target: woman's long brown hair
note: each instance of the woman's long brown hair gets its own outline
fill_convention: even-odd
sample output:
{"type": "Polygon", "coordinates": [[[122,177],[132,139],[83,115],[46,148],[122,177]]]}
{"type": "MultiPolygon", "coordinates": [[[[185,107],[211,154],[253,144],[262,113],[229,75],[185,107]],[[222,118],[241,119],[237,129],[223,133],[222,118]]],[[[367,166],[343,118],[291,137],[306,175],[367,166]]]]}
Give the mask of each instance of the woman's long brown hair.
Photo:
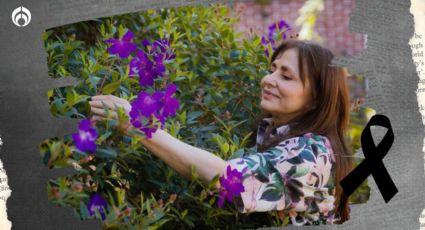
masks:
{"type": "MultiPolygon", "coordinates": [[[[288,49],[295,48],[298,50],[298,60],[300,71],[300,77],[304,86],[307,80],[310,84],[313,102],[312,110],[305,111],[289,123],[290,127],[290,132],[284,136],[279,136],[265,140],[262,145],[257,146],[257,150],[261,152],[277,144],[285,139],[310,132],[325,136],[330,140],[336,161],[335,165],[336,169],[335,184],[336,188],[335,195],[335,216],[339,218],[341,223],[349,219],[348,197],[345,196],[339,182],[352,170],[353,164],[350,151],[345,138],[349,123],[350,109],[349,95],[346,81],[347,73],[341,68],[329,65],[334,56],[331,51],[319,45],[305,41],[290,39],[283,42],[278,46],[271,57],[270,64],[288,49]]],[[[262,119],[272,115],[263,110],[257,121],[257,126],[262,119]]],[[[257,129],[254,126],[254,133],[251,140],[251,145],[255,143],[255,138],[257,129]]]]}

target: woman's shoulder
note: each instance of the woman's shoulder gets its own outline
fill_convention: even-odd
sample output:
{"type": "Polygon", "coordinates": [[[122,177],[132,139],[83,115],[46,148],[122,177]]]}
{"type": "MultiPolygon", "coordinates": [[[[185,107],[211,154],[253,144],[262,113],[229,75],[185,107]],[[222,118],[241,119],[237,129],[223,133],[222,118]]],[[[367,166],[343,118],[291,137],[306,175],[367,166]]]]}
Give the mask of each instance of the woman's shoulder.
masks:
{"type": "Polygon", "coordinates": [[[333,151],[329,140],[326,136],[310,132],[299,135],[283,140],[275,146],[270,148],[263,153],[269,155],[281,155],[285,160],[289,160],[295,162],[307,162],[316,163],[318,158],[323,157],[327,157],[332,163],[334,160],[333,151]]]}
{"type": "Polygon", "coordinates": [[[326,136],[310,132],[302,134],[281,141],[277,146],[278,147],[287,147],[285,148],[291,147],[291,149],[298,149],[312,147],[316,147],[320,150],[325,153],[332,151],[332,147],[330,142],[328,138],[326,136]]]}
{"type": "Polygon", "coordinates": [[[324,163],[329,164],[335,162],[330,141],[326,136],[309,132],[283,140],[276,145],[269,148],[263,151],[258,152],[256,147],[250,149],[241,156],[244,158],[252,158],[253,161],[270,161],[273,165],[285,162],[296,165],[305,163],[315,168],[319,164],[324,163]]]}

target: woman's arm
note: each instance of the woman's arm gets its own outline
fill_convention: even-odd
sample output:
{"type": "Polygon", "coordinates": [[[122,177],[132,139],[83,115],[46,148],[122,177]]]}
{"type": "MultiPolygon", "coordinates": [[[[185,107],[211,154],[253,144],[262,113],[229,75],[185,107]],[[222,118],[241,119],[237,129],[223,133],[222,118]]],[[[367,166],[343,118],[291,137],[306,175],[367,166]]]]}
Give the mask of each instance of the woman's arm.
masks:
{"type": "Polygon", "coordinates": [[[158,129],[153,135],[151,139],[142,138],[142,143],[155,155],[182,175],[190,179],[191,175],[191,167],[194,166],[202,181],[207,182],[211,181],[216,174],[223,174],[225,171],[226,161],[211,153],[202,149],[187,144],[175,138],[163,130],[158,129]]]}
{"type": "MultiPolygon", "coordinates": [[[[141,138],[142,143],[156,156],[162,160],[168,165],[174,169],[180,174],[190,179],[191,175],[192,166],[194,166],[201,180],[207,183],[211,181],[214,176],[224,174],[227,162],[215,155],[209,152],[185,143],[172,136],[162,129],[159,129],[153,134],[151,139],[141,138]]],[[[132,106],[126,100],[110,95],[99,95],[92,97],[92,101],[89,102],[95,119],[105,119],[107,115],[105,114],[104,105],[110,110],[110,117],[117,120],[117,108],[122,107],[128,116],[132,106]]],[[[131,124],[126,124],[122,126],[124,131],[128,134],[137,133],[131,124]]]]}

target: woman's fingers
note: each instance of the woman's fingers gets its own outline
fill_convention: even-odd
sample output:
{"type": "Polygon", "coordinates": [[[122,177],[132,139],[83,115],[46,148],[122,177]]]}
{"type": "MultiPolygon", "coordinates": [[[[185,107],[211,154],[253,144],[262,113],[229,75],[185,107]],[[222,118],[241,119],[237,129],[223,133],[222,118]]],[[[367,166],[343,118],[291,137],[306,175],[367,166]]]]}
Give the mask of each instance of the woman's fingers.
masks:
{"type": "Polygon", "coordinates": [[[120,106],[117,102],[102,100],[97,100],[95,101],[89,101],[89,105],[90,103],[91,107],[100,108],[105,108],[114,110],[118,107],[120,107],[120,106]]]}
{"type": "Polygon", "coordinates": [[[90,107],[102,108],[106,107],[110,109],[116,111],[118,107],[119,108],[123,108],[127,113],[129,113],[131,109],[131,105],[130,104],[127,100],[111,95],[98,95],[91,98],[93,99],[88,103],[92,106],[90,107]]]}
{"type": "MultiPolygon", "coordinates": [[[[112,119],[117,120],[119,119],[118,114],[119,109],[123,109],[127,114],[131,111],[131,107],[130,103],[126,100],[112,95],[97,95],[93,96],[89,102],[91,109],[92,114],[92,119],[96,121],[108,120],[112,119]]],[[[119,129],[125,133],[127,133],[133,128],[130,122],[125,123],[120,123],[118,126],[119,129]]]]}
{"type": "Polygon", "coordinates": [[[91,109],[92,113],[96,116],[108,118],[118,119],[118,117],[117,112],[110,110],[106,110],[102,108],[91,107],[91,109]]]}
{"type": "MultiPolygon", "coordinates": [[[[108,117],[107,115],[106,117],[106,112],[102,109],[94,108],[93,107],[91,108],[94,115],[92,115],[91,119],[95,121],[95,122],[109,120],[116,120],[118,116],[116,112],[110,112],[108,117]]],[[[125,122],[127,123],[120,123],[118,124],[118,128],[123,132],[127,134],[133,129],[133,127],[130,122],[125,122]]]]}
{"type": "Polygon", "coordinates": [[[125,99],[120,98],[113,95],[97,95],[92,97],[92,101],[108,101],[115,102],[119,104],[123,104],[127,102],[125,99]]]}
{"type": "Polygon", "coordinates": [[[105,118],[97,115],[93,115],[91,118],[96,121],[101,121],[107,119],[105,118]]]}

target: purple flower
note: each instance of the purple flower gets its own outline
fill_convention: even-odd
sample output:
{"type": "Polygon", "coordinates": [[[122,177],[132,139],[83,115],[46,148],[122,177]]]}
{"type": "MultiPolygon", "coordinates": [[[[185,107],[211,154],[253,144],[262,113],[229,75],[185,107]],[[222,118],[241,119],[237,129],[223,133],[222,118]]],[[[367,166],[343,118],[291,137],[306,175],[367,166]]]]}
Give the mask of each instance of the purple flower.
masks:
{"type": "MultiPolygon", "coordinates": [[[[150,43],[147,47],[149,46],[150,49],[150,53],[155,57],[159,55],[165,59],[163,60],[170,60],[175,58],[175,56],[173,52],[170,47],[170,41],[168,40],[155,40],[151,46],[150,43]],[[165,53],[165,57],[164,55],[165,53]]],[[[146,44],[145,41],[144,44],[146,44]]]]}
{"type": "Polygon", "coordinates": [[[163,61],[163,54],[159,54],[154,58],[155,62],[154,61],[152,71],[154,72],[154,76],[163,76],[163,73],[164,75],[166,69],[164,64],[163,61]]]}
{"type": "Polygon", "coordinates": [[[180,105],[178,100],[171,97],[177,89],[176,85],[172,84],[169,84],[164,92],[155,92],[151,95],[146,92],[140,92],[137,98],[131,104],[132,108],[129,114],[130,116],[130,121],[134,127],[139,129],[145,133],[149,139],[156,130],[156,128],[152,127],[153,121],[152,114],[156,117],[161,124],[161,128],[164,128],[166,118],[170,116],[174,116],[176,112],[180,105]]]}
{"type": "MultiPolygon", "coordinates": [[[[153,119],[150,118],[145,125],[138,127],[147,137],[148,139],[152,138],[152,134],[156,132],[157,130],[157,128],[155,127],[151,127],[153,122],[153,119]]],[[[165,124],[165,121],[161,121],[161,129],[163,129],[165,124]]]]}
{"type": "Polygon", "coordinates": [[[164,94],[163,101],[164,105],[163,110],[161,115],[165,117],[174,116],[176,113],[176,111],[179,107],[179,102],[177,99],[173,98],[172,99],[172,94],[174,94],[177,89],[176,85],[175,85],[172,83],[168,85],[165,91],[165,96],[164,94]]]}
{"type": "Polygon", "coordinates": [[[146,117],[149,117],[161,108],[161,101],[160,101],[163,95],[161,92],[155,92],[151,95],[146,92],[142,92],[138,94],[139,106],[137,109],[140,110],[141,114],[146,117]]]}
{"type": "Polygon", "coordinates": [[[152,48],[153,52],[156,53],[154,52],[161,53],[165,53],[169,47],[170,45],[170,44],[169,40],[157,40],[153,43],[152,48]],[[159,51],[158,49],[159,47],[159,51]]]}
{"type": "Polygon", "coordinates": [[[277,34],[277,29],[283,33],[282,40],[286,39],[286,32],[290,30],[292,28],[283,20],[282,20],[277,23],[274,23],[272,24],[268,27],[269,31],[268,35],[269,41],[273,41],[274,43],[274,36],[278,35],[277,34]]]}
{"type": "Polygon", "coordinates": [[[266,47],[265,52],[265,54],[268,58],[270,54],[269,55],[269,51],[266,47]]]}
{"type": "Polygon", "coordinates": [[[158,78],[163,76],[166,70],[165,66],[164,61],[174,58],[175,56],[169,47],[169,40],[158,40],[151,44],[146,38],[142,42],[143,46],[147,47],[148,51],[146,53],[141,50],[137,52],[137,56],[130,61],[130,70],[129,77],[131,78],[137,75],[139,76],[139,82],[141,86],[154,86],[154,79],[158,78]]]}
{"type": "Polygon", "coordinates": [[[137,46],[130,41],[133,39],[134,35],[131,31],[129,31],[121,38],[123,39],[108,39],[104,41],[106,42],[113,45],[111,46],[107,49],[110,54],[117,54],[122,58],[127,58],[130,54],[132,51],[136,50],[137,46]]]}
{"type": "Polygon", "coordinates": [[[96,146],[95,142],[98,136],[98,135],[95,129],[91,127],[91,121],[88,119],[86,119],[81,121],[80,120],[78,133],[76,133],[72,134],[72,137],[75,143],[77,148],[81,151],[84,152],[89,151],[87,152],[92,152],[96,151],[96,146]]]}
{"type": "Polygon", "coordinates": [[[266,56],[269,57],[270,53],[269,55],[269,47],[268,49],[269,42],[271,44],[272,48],[272,50],[275,50],[276,46],[275,48],[275,44],[274,40],[271,40],[271,41],[263,36],[262,35],[261,43],[264,47],[265,45],[265,47],[264,51],[266,56]]]}
{"type": "Polygon", "coordinates": [[[151,115],[157,115],[162,106],[161,100],[164,94],[160,92],[156,92],[151,95],[146,92],[140,92],[137,98],[131,104],[132,108],[129,114],[130,116],[130,121],[134,127],[138,128],[143,131],[142,128],[145,128],[146,124],[143,124],[142,119],[144,118],[151,119],[151,115]]]}
{"type": "Polygon", "coordinates": [[[147,137],[148,139],[152,138],[152,134],[156,132],[158,130],[155,128],[141,128],[141,131],[143,131],[147,137]]]}
{"type": "Polygon", "coordinates": [[[267,57],[269,57],[270,54],[267,46],[270,44],[272,48],[273,52],[276,48],[276,44],[275,39],[277,36],[277,29],[278,31],[278,28],[282,35],[282,40],[285,40],[287,37],[286,32],[290,30],[292,28],[283,20],[282,20],[277,23],[275,23],[271,24],[268,28],[269,30],[267,38],[264,36],[261,37],[261,44],[265,46],[266,47],[264,52],[267,57]]]}
{"type": "Polygon", "coordinates": [[[89,202],[87,205],[87,208],[90,216],[93,216],[95,213],[97,209],[100,214],[103,221],[104,220],[106,216],[105,213],[105,211],[107,207],[107,203],[102,197],[99,193],[94,193],[96,194],[91,195],[89,202]]]}
{"type": "Polygon", "coordinates": [[[152,71],[153,65],[154,65],[147,55],[142,51],[137,51],[137,56],[130,61],[130,68],[129,77],[131,78],[138,74],[139,78],[139,84],[142,86],[152,86],[154,83],[154,77],[155,77],[152,71]]]}
{"type": "Polygon", "coordinates": [[[145,38],[144,40],[143,38],[142,44],[145,48],[146,47],[150,46],[150,44],[149,40],[145,38]]]}
{"type": "Polygon", "coordinates": [[[165,66],[163,60],[162,54],[154,58],[154,62],[152,62],[146,54],[142,51],[138,51],[137,56],[130,61],[130,68],[129,77],[132,78],[137,74],[139,77],[139,82],[141,86],[154,86],[154,79],[162,76],[165,72],[165,66]]]}
{"type": "Polygon", "coordinates": [[[241,180],[242,180],[242,176],[243,172],[242,173],[237,171],[236,169],[232,170],[229,164],[227,167],[226,175],[226,179],[223,174],[219,179],[221,185],[221,189],[219,195],[218,206],[222,208],[225,198],[228,202],[232,202],[234,197],[241,195],[239,194],[245,191],[244,187],[241,180]]]}
{"type": "Polygon", "coordinates": [[[268,38],[267,40],[263,35],[261,38],[261,44],[263,45],[267,45],[269,42],[268,38]]]}
{"type": "MultiPolygon", "coordinates": [[[[157,129],[154,127],[148,127],[152,125],[152,120],[150,117],[149,119],[146,123],[145,121],[146,124],[143,124],[142,120],[141,122],[142,117],[140,115],[139,117],[132,119],[131,121],[133,125],[133,126],[137,128],[143,132],[144,132],[148,139],[152,137],[152,133],[155,133],[157,129]]],[[[161,128],[164,128],[164,122],[163,124],[161,120],[162,126],[161,124],[161,128]]]]}

